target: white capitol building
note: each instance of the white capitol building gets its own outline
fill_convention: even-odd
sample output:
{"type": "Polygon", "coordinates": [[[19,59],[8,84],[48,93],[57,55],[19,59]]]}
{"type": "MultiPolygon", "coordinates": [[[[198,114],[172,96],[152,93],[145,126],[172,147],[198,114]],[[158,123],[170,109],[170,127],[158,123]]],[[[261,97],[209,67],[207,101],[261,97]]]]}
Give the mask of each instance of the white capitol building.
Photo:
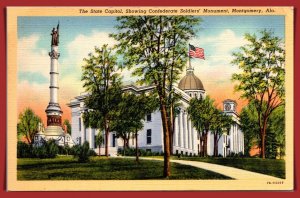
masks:
{"type": "MultiPolygon", "coordinates": [[[[177,88],[175,86],[175,92],[183,97],[180,101],[180,112],[175,119],[175,125],[173,141],[173,154],[198,155],[200,151],[200,137],[190,121],[189,116],[186,110],[189,104],[189,100],[194,97],[205,97],[205,89],[200,79],[194,75],[193,69],[191,67],[187,69],[186,74],[180,81],[177,88]]],[[[229,134],[223,134],[218,143],[218,154],[225,157],[231,153],[244,153],[244,135],[239,126],[239,119],[236,110],[236,102],[229,99],[223,102],[224,113],[232,116],[234,123],[231,127],[229,134]]],[[[95,150],[95,152],[99,152],[95,144],[96,135],[100,132],[103,133],[105,132],[92,128],[85,127],[82,116],[86,108],[84,102],[86,95],[86,93],[74,98],[68,105],[71,109],[72,117],[72,139],[77,144],[81,144],[85,141],[90,142],[90,148],[95,150]]],[[[147,151],[156,152],[163,152],[163,130],[160,111],[158,110],[146,116],[143,129],[138,132],[138,141],[139,149],[143,149],[147,151]]],[[[123,148],[123,140],[120,138],[116,138],[116,132],[109,132],[108,151],[109,155],[116,155],[119,148],[123,148]]],[[[134,85],[128,85],[123,87],[123,91],[128,91],[135,93],[147,92],[155,88],[154,86],[145,86],[137,87],[134,85]]],[[[207,149],[208,155],[213,155],[213,134],[209,132],[207,142],[207,149]]],[[[129,141],[129,147],[135,147],[136,143],[133,135],[129,141]]],[[[105,145],[102,145],[101,155],[104,155],[105,149],[104,150],[105,145]]]]}
{"type": "MultiPolygon", "coordinates": [[[[49,103],[45,111],[47,115],[47,126],[45,130],[40,130],[35,136],[35,144],[39,145],[45,141],[53,139],[60,145],[67,145],[72,146],[75,144],[83,144],[84,141],[88,141],[91,148],[98,152],[95,144],[96,134],[105,132],[92,128],[85,127],[82,117],[83,113],[86,109],[84,102],[87,93],[74,98],[68,105],[71,109],[72,117],[71,121],[72,129],[71,136],[63,131],[61,117],[63,113],[58,102],[58,74],[58,61],[60,54],[58,49],[59,41],[59,25],[52,29],[51,52],[49,52],[50,60],[50,98],[49,103]]],[[[200,79],[194,75],[194,69],[190,66],[186,69],[186,74],[179,82],[178,87],[174,87],[176,93],[182,96],[180,102],[180,112],[175,119],[175,125],[173,137],[173,154],[196,155],[200,154],[200,138],[197,132],[193,126],[190,120],[186,110],[189,104],[189,100],[194,97],[201,98],[205,97],[205,89],[200,79]]],[[[232,116],[234,123],[231,127],[229,134],[223,134],[218,143],[218,154],[225,157],[231,153],[244,153],[244,135],[239,126],[239,119],[236,110],[236,102],[230,99],[223,101],[223,112],[232,116]]],[[[160,111],[158,110],[146,116],[143,129],[138,132],[138,141],[139,149],[143,149],[147,151],[156,152],[163,152],[163,129],[160,111]]],[[[123,148],[123,142],[120,138],[116,138],[116,132],[109,132],[108,151],[109,155],[116,155],[119,148],[123,148]]],[[[123,86],[123,91],[128,91],[135,93],[147,92],[156,88],[153,86],[145,86],[137,87],[133,85],[123,86]]],[[[213,155],[213,134],[209,132],[207,142],[207,151],[208,155],[213,155]]],[[[135,147],[136,143],[135,137],[130,137],[129,144],[130,147],[135,147]]],[[[101,149],[101,155],[105,153],[105,149],[101,149]]],[[[102,147],[104,148],[105,142],[102,147]]]]}

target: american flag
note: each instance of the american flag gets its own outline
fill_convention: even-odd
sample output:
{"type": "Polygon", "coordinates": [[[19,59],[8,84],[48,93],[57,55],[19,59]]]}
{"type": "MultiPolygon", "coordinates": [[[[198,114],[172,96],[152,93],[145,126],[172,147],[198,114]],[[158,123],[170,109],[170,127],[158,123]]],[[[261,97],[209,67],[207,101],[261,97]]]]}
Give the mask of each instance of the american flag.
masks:
{"type": "Polygon", "coordinates": [[[196,47],[192,45],[189,44],[189,57],[204,59],[205,59],[204,53],[204,49],[202,48],[196,47]]]}

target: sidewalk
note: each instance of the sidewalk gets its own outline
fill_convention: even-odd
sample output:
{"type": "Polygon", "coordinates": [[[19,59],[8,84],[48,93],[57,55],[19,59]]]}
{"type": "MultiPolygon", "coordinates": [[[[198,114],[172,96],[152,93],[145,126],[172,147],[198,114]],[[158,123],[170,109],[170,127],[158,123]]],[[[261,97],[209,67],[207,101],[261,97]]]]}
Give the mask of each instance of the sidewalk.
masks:
{"type": "MultiPolygon", "coordinates": [[[[236,168],[220,165],[196,161],[178,160],[170,160],[170,162],[172,162],[180,164],[187,165],[207,170],[215,172],[238,180],[269,180],[271,181],[277,180],[281,179],[271,176],[253,172],[236,168]]],[[[160,160],[162,161],[164,159],[152,158],[148,158],[140,157],[140,159],[147,160],[160,160]]]]}

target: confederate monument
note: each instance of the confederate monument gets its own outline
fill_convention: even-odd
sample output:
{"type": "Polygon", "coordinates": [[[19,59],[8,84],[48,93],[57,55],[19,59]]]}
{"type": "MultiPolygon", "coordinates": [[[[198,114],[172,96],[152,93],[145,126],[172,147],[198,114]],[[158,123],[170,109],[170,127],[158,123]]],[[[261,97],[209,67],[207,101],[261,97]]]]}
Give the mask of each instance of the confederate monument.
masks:
{"type": "Polygon", "coordinates": [[[58,83],[59,79],[58,64],[58,59],[60,55],[58,50],[59,38],[59,23],[56,29],[54,27],[51,34],[52,38],[51,39],[51,51],[49,54],[51,60],[50,65],[50,100],[48,105],[45,111],[47,115],[47,127],[43,133],[43,131],[39,131],[34,140],[41,143],[44,139],[46,141],[50,139],[56,140],[56,143],[60,145],[68,145],[72,146],[73,142],[70,135],[65,132],[62,127],[62,111],[60,106],[58,102],[58,89],[59,91],[58,83]]]}

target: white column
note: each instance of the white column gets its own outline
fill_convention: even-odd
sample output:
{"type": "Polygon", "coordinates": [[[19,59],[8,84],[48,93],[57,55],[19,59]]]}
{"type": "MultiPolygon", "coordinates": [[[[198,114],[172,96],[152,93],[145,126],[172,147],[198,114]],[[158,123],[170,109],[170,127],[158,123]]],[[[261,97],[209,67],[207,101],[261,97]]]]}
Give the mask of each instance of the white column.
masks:
{"type": "Polygon", "coordinates": [[[183,116],[183,112],[181,110],[180,113],[180,124],[179,122],[180,126],[180,146],[181,148],[184,147],[183,134],[184,129],[183,124],[183,118],[182,120],[183,116]]]}
{"type": "Polygon", "coordinates": [[[191,119],[188,120],[189,124],[189,149],[193,149],[193,145],[192,147],[193,143],[191,142],[193,142],[192,133],[192,125],[191,127],[192,124],[190,120],[191,119]]]}
{"type": "Polygon", "coordinates": [[[233,126],[232,124],[230,131],[230,152],[233,152],[234,141],[233,130],[233,126]]]}
{"type": "MultiPolygon", "coordinates": [[[[50,77],[50,103],[58,103],[58,74],[59,76],[58,69],[58,59],[56,58],[54,58],[53,54],[50,54],[53,56],[49,56],[51,57],[50,77]]],[[[58,46],[52,46],[51,49],[52,53],[57,54],[58,52],[58,46]]]]}
{"type": "Polygon", "coordinates": [[[83,119],[83,113],[81,113],[81,144],[83,144],[85,142],[86,138],[85,127],[83,119]]]}
{"type": "Polygon", "coordinates": [[[94,149],[94,135],[95,137],[94,129],[90,128],[89,129],[89,142],[91,150],[93,147],[94,149]]]}
{"type": "MultiPolygon", "coordinates": [[[[194,130],[193,126],[192,126],[191,127],[192,141],[192,148],[193,152],[198,153],[196,152],[195,151],[195,144],[196,146],[195,141],[195,136],[194,132],[195,134],[194,130]]],[[[192,123],[191,121],[191,126],[192,124],[192,123]]]]}
{"type": "Polygon", "coordinates": [[[178,117],[175,117],[175,122],[174,135],[173,140],[174,138],[174,145],[177,146],[178,146],[178,131],[179,133],[178,128],[178,117]]]}
{"type": "Polygon", "coordinates": [[[190,124],[188,116],[188,114],[186,114],[187,121],[186,119],[187,127],[187,148],[190,149],[190,137],[191,139],[190,134],[190,124]]]}
{"type": "Polygon", "coordinates": [[[237,145],[238,147],[237,142],[237,135],[236,126],[234,126],[235,142],[235,151],[237,154],[237,147],[238,149],[237,145]]]}
{"type": "Polygon", "coordinates": [[[184,113],[184,118],[185,126],[184,124],[185,130],[184,129],[185,132],[185,147],[187,150],[188,146],[188,133],[187,118],[187,113],[184,113]]]}

